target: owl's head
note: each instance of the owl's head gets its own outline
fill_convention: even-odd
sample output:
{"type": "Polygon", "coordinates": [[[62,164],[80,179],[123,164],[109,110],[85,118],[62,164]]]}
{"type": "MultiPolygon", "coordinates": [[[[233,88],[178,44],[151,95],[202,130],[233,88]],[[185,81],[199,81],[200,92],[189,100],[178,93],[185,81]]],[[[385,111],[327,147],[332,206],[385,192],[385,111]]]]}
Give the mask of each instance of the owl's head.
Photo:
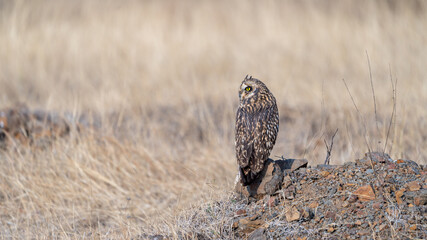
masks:
{"type": "Polygon", "coordinates": [[[241,84],[239,90],[239,95],[240,103],[241,105],[252,104],[256,103],[261,100],[262,100],[269,95],[270,95],[270,92],[266,86],[263,82],[259,80],[247,75],[241,84]]]}

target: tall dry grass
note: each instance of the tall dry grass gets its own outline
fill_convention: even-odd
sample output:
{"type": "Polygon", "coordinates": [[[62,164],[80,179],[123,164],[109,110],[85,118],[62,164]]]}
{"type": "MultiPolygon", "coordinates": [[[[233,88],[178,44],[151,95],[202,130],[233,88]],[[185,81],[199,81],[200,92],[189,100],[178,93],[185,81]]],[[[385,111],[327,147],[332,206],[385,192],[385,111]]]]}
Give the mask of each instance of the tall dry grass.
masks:
{"type": "Polygon", "coordinates": [[[237,88],[246,74],[263,79],[277,98],[281,119],[279,137],[272,155],[308,159],[312,165],[323,162],[326,154],[324,139],[329,141],[335,130],[339,129],[332,152],[331,165],[358,158],[369,149],[381,151],[385,149],[394,158],[408,158],[425,165],[427,154],[427,127],[425,106],[427,102],[427,23],[426,4],[421,1],[211,1],[0,1],[0,109],[24,101],[31,109],[40,108],[66,114],[75,122],[83,115],[96,115],[96,130],[77,133],[55,142],[51,148],[42,149],[19,147],[0,153],[0,236],[21,238],[84,237],[134,237],[148,231],[179,231],[172,222],[180,210],[210,199],[219,198],[231,190],[236,169],[234,153],[234,120],[237,103],[237,88]],[[397,79],[396,115],[385,147],[393,105],[391,80],[397,79]],[[375,114],[366,51],[369,56],[377,109],[375,114]],[[346,81],[360,113],[356,111],[342,80],[346,81]]]}

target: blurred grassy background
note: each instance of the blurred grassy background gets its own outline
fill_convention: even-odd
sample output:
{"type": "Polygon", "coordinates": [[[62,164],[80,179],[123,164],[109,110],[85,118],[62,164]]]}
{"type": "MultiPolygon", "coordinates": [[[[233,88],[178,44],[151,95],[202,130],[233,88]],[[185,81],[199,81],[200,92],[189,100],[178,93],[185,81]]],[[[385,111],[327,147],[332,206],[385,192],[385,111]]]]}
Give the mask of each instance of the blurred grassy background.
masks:
{"type": "Polygon", "coordinates": [[[393,108],[393,91],[391,80],[397,79],[396,117],[392,125],[386,150],[395,159],[404,157],[426,165],[427,149],[427,115],[425,109],[427,101],[427,20],[426,3],[421,1],[106,1],[0,1],[0,109],[22,102],[30,107],[71,114],[74,119],[86,114],[96,114],[99,127],[96,135],[76,136],[57,141],[49,150],[23,149],[0,154],[0,186],[1,236],[31,236],[36,225],[41,236],[78,236],[89,232],[102,237],[112,233],[124,237],[134,236],[154,226],[160,231],[171,222],[180,209],[217,197],[231,189],[236,171],[234,152],[234,121],[238,100],[237,90],[246,73],[263,80],[274,94],[278,102],[281,124],[278,141],[271,155],[292,158],[307,158],[311,165],[323,163],[326,153],[324,139],[329,141],[336,128],[340,129],[334,141],[331,164],[339,164],[362,156],[369,149],[383,151],[393,108]],[[368,63],[366,52],[370,58],[377,108],[375,117],[368,63]],[[361,114],[356,111],[342,80],[346,81],[361,114]]]}

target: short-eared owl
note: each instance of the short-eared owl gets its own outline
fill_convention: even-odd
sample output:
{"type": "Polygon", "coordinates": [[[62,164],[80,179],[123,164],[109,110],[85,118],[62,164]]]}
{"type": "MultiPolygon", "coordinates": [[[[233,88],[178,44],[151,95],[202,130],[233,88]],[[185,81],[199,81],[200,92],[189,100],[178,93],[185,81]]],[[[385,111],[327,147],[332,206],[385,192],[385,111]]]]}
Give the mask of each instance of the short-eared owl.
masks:
{"type": "Polygon", "coordinates": [[[275,98],[263,82],[250,76],[246,76],[240,86],[239,93],[240,104],[237,110],[235,140],[237,162],[239,166],[241,181],[243,186],[249,185],[256,179],[258,175],[263,169],[266,162],[275,143],[279,128],[279,116],[275,98]]]}

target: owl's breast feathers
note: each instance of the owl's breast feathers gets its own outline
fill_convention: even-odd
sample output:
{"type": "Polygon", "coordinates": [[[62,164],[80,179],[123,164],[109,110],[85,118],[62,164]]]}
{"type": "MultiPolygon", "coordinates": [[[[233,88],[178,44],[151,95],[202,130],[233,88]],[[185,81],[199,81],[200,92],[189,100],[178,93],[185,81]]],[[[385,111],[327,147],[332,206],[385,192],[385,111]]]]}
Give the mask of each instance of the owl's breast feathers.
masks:
{"type": "Polygon", "coordinates": [[[238,108],[236,119],[236,153],[237,161],[240,167],[241,175],[243,184],[247,185],[254,180],[264,167],[265,162],[266,162],[275,143],[279,125],[279,119],[277,106],[273,96],[269,101],[262,101],[261,103],[242,105],[238,108]]]}

